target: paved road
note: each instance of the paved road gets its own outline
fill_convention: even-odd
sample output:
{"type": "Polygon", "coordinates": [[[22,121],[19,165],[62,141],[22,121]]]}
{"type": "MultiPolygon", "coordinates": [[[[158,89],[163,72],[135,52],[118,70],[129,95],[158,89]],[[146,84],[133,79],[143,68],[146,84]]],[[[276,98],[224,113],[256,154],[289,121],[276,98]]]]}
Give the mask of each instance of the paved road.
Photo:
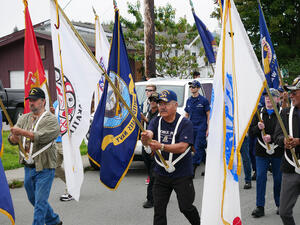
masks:
{"type": "MultiPolygon", "coordinates": [[[[81,193],[81,198],[79,202],[72,201],[70,202],[59,202],[59,196],[64,192],[64,185],[57,177],[54,182],[50,198],[50,202],[54,209],[61,217],[65,225],[152,225],[153,209],[142,209],[142,203],[145,199],[146,187],[145,183],[146,174],[142,162],[134,162],[131,167],[127,175],[122,182],[117,191],[111,191],[105,188],[99,181],[98,171],[89,171],[85,173],[85,178],[81,193]]],[[[281,220],[275,213],[276,208],[272,199],[272,191],[267,191],[266,212],[266,216],[256,220],[249,215],[255,206],[255,188],[246,191],[242,189],[243,182],[241,182],[241,200],[243,225],[282,225],[281,220]]],[[[16,225],[28,225],[32,223],[33,208],[28,202],[24,188],[20,188],[11,190],[16,216],[16,225]]],[[[168,208],[168,224],[173,225],[188,225],[188,223],[182,214],[179,212],[175,194],[173,192],[168,208]]],[[[200,209],[202,196],[203,179],[200,175],[202,168],[198,168],[195,181],[196,193],[195,205],[200,209]]],[[[296,222],[300,223],[300,198],[294,211],[296,222]]],[[[6,217],[0,214],[0,225],[10,225],[6,217]]],[[[272,182],[268,183],[267,190],[272,190],[272,182]]],[[[270,181],[272,174],[268,174],[268,180],[270,181]]]]}

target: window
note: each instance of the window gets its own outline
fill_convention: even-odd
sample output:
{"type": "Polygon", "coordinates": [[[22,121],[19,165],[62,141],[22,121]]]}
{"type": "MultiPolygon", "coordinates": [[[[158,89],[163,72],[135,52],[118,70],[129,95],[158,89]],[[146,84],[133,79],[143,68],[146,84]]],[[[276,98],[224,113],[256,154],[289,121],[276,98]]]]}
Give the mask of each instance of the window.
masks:
{"type": "MultiPolygon", "coordinates": [[[[24,71],[10,71],[10,88],[19,89],[24,89],[24,71]]],[[[47,83],[48,81],[48,70],[45,70],[45,72],[47,79],[47,83]]]]}
{"type": "Polygon", "coordinates": [[[38,45],[39,50],[40,54],[42,60],[46,58],[45,53],[45,46],[43,45],[38,45]]]}

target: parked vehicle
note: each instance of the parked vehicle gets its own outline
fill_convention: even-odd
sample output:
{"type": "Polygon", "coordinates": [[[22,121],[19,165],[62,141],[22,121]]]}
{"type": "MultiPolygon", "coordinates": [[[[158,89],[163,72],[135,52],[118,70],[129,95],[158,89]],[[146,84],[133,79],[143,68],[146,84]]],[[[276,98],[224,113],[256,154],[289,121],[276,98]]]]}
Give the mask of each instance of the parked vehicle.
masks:
{"type": "MultiPolygon", "coordinates": [[[[1,79],[0,81],[0,97],[13,123],[15,124],[20,116],[23,114],[24,108],[24,90],[22,89],[18,89],[4,88],[1,79]]],[[[7,120],[3,112],[2,113],[2,120],[7,122],[7,120]]]]}

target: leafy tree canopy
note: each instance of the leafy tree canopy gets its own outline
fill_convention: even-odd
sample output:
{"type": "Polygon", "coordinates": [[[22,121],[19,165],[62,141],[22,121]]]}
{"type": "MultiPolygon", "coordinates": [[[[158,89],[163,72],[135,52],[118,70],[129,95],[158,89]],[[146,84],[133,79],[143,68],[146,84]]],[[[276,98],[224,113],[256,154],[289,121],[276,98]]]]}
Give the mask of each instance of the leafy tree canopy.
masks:
{"type": "MultiPolygon", "coordinates": [[[[189,71],[197,70],[198,66],[196,62],[196,57],[200,57],[204,54],[204,50],[200,48],[200,54],[196,56],[192,55],[189,50],[185,50],[185,45],[189,44],[198,34],[196,27],[197,26],[188,24],[186,18],[180,18],[178,22],[175,21],[175,11],[169,3],[165,7],[159,7],[154,9],[155,19],[155,32],[156,30],[155,38],[156,50],[160,57],[156,58],[156,62],[157,76],[163,76],[178,77],[182,78],[190,76],[189,71]],[[178,51],[178,55],[174,55],[174,48],[178,51]]],[[[141,5],[139,0],[135,3],[128,3],[128,13],[134,16],[135,21],[130,21],[121,16],[121,18],[125,39],[128,46],[132,46],[136,51],[128,55],[135,60],[144,60],[144,24],[141,12],[141,5]]]]}
{"type": "MultiPolygon", "coordinates": [[[[261,5],[272,41],[281,69],[288,72],[289,77],[285,77],[285,81],[289,82],[299,75],[300,75],[300,6],[300,0],[261,0],[261,5]]],[[[260,37],[259,24],[259,17],[258,4],[257,0],[235,0],[235,3],[243,23],[253,45],[258,59],[261,59],[260,37]]],[[[219,8],[216,9],[211,16],[219,18],[219,8]]]]}

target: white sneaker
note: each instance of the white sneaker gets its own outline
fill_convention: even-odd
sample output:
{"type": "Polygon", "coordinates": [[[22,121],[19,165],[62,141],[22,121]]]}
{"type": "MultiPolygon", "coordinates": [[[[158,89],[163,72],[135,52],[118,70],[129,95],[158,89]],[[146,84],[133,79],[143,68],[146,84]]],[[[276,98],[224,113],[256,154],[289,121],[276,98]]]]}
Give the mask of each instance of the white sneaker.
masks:
{"type": "Polygon", "coordinates": [[[61,201],[70,201],[74,199],[71,195],[67,193],[68,194],[65,194],[61,195],[60,200],[61,201]]]}

